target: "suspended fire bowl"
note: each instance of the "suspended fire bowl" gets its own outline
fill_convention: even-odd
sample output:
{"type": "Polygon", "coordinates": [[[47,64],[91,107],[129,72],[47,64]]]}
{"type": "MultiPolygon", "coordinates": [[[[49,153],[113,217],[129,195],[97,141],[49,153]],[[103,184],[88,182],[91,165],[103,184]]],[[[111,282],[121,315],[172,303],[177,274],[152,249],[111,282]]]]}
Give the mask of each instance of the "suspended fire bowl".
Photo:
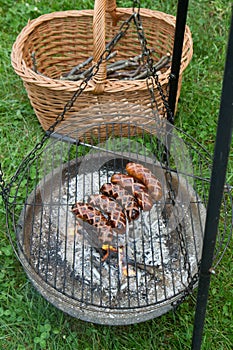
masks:
{"type": "MultiPolygon", "coordinates": [[[[24,160],[14,179],[8,198],[7,209],[8,223],[16,233],[18,256],[28,276],[38,291],[50,302],[58,308],[75,317],[96,323],[111,325],[120,325],[141,322],[161,315],[170,310],[185,298],[197,284],[206,212],[205,208],[209,187],[211,161],[208,154],[197,142],[164,121],[160,123],[152,113],[143,114],[141,107],[124,109],[114,103],[114,107],[107,105],[105,109],[98,107],[87,110],[85,116],[89,121],[91,114],[95,116],[95,123],[91,126],[79,128],[76,118],[64,127],[31,155],[24,160]],[[105,242],[102,233],[86,222],[77,219],[71,209],[76,202],[90,203],[90,195],[100,193],[101,186],[111,181],[111,176],[115,173],[126,173],[125,169],[128,162],[133,162],[141,164],[150,170],[159,180],[162,187],[162,197],[154,203],[150,211],[141,210],[138,219],[127,222],[125,231],[120,234],[116,233],[105,242]],[[101,117],[101,123],[96,122],[98,112],[101,117]],[[134,110],[134,114],[127,113],[127,110],[134,110]],[[107,120],[112,112],[111,123],[107,120]]],[[[226,213],[228,202],[226,197],[223,202],[222,215],[223,226],[227,229],[228,221],[226,213]]]]}

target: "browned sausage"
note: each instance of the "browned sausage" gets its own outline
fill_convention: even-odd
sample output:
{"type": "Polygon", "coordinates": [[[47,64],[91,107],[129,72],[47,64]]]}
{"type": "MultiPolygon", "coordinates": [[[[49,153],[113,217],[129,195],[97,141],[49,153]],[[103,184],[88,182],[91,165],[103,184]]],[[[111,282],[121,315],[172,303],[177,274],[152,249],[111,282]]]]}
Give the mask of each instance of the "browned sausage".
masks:
{"type": "Polygon", "coordinates": [[[72,211],[77,217],[90,224],[97,227],[98,228],[104,227],[104,226],[108,225],[107,219],[105,217],[100,211],[94,208],[90,205],[86,203],[78,202],[72,206],[72,211]]]}
{"type": "Polygon", "coordinates": [[[162,188],[161,184],[157,178],[153,175],[151,171],[142,165],[137,163],[129,162],[131,163],[127,163],[126,168],[127,173],[132,176],[137,180],[141,182],[145,185],[148,190],[149,195],[156,201],[160,200],[162,196],[162,188]]]}
{"type": "MultiPolygon", "coordinates": [[[[91,225],[96,228],[96,234],[98,234],[98,239],[103,242],[111,242],[113,235],[112,227],[109,225],[107,220],[101,212],[90,205],[85,203],[80,202],[76,202],[72,207],[72,211],[76,216],[78,218],[91,225]]],[[[87,232],[88,231],[88,227],[86,227],[87,232]]],[[[95,241],[95,238],[92,240],[95,241]]]]}
{"type": "Polygon", "coordinates": [[[119,233],[124,233],[126,230],[126,218],[124,214],[120,205],[113,199],[105,195],[101,194],[94,194],[89,197],[89,202],[92,206],[97,207],[108,215],[108,224],[110,224],[112,228],[114,228],[119,233]]]}
{"type": "Polygon", "coordinates": [[[119,185],[115,185],[111,183],[106,183],[100,188],[100,192],[105,195],[114,198],[120,205],[125,211],[129,221],[137,219],[139,217],[140,211],[136,200],[132,195],[119,185]]]}
{"type": "Polygon", "coordinates": [[[117,184],[119,185],[125,189],[130,193],[135,196],[139,205],[142,209],[144,211],[148,211],[152,208],[153,204],[152,200],[147,192],[147,188],[141,183],[135,182],[134,178],[132,176],[123,174],[115,174],[111,177],[111,181],[113,184],[117,184]]]}

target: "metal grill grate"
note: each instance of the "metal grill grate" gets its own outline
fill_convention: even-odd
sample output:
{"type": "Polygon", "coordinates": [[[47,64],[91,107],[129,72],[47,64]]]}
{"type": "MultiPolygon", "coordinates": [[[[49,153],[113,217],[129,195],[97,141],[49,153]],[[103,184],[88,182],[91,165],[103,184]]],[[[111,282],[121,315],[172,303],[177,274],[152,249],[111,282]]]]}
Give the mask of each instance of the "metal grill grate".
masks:
{"type": "MultiPolygon", "coordinates": [[[[168,128],[168,124],[147,116],[130,115],[130,121],[124,113],[116,114],[117,122],[103,122],[109,116],[101,113],[101,123],[80,130],[77,124],[73,123],[60,129],[34,157],[27,162],[24,171],[17,172],[17,184],[11,187],[8,205],[8,219],[16,231],[19,257],[30,279],[43,296],[62,310],[76,317],[93,322],[107,324],[127,324],[143,321],[160,315],[171,309],[188,295],[196,285],[201,254],[206,212],[205,208],[209,186],[211,161],[208,154],[198,143],[176,128],[168,128]],[[124,234],[114,234],[111,241],[112,249],[101,241],[101,233],[95,231],[91,225],[82,221],[77,226],[77,221],[71,209],[73,204],[79,201],[88,203],[90,194],[99,193],[100,187],[109,182],[114,173],[125,173],[125,166],[130,161],[142,164],[152,171],[161,182],[163,191],[162,199],[154,203],[153,208],[147,212],[141,211],[138,219],[128,223],[124,234]]],[[[223,212],[222,217],[225,236],[220,238],[220,245],[224,244],[226,233],[230,227],[229,218],[225,214],[229,201],[226,196],[223,202],[223,212]]]]}

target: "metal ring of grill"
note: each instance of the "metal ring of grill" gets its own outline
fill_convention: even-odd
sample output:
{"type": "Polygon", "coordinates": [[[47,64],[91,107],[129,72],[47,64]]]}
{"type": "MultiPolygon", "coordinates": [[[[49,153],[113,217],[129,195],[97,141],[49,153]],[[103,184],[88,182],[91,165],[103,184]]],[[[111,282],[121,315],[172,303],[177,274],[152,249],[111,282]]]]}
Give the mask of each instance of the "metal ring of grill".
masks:
{"type": "MultiPolygon", "coordinates": [[[[73,316],[84,320],[102,324],[117,325],[141,322],[159,316],[173,308],[175,304],[187,296],[196,284],[201,252],[211,165],[208,153],[196,142],[180,131],[149,115],[136,114],[127,119],[128,113],[119,111],[115,114],[116,122],[107,122],[109,113],[101,114],[101,123],[96,123],[91,127],[79,129],[73,122],[71,128],[67,125],[51,138],[45,147],[29,160],[23,172],[19,172],[17,178],[17,186],[12,186],[9,199],[8,218],[17,234],[18,255],[31,281],[42,295],[50,302],[65,312],[73,316]],[[125,172],[125,166],[130,160],[144,165],[152,171],[162,183],[163,196],[149,212],[141,212],[139,219],[129,223],[127,231],[123,237],[115,237],[112,251],[105,248],[87,223],[77,231],[77,223],[71,209],[73,204],[78,201],[88,202],[89,195],[99,192],[100,186],[109,181],[113,173],[125,172]],[[108,258],[102,258],[108,252],[108,258]]],[[[227,227],[227,217],[224,213],[223,218],[225,227],[227,227]]],[[[228,204],[226,198],[223,203],[225,212],[228,204]]]]}

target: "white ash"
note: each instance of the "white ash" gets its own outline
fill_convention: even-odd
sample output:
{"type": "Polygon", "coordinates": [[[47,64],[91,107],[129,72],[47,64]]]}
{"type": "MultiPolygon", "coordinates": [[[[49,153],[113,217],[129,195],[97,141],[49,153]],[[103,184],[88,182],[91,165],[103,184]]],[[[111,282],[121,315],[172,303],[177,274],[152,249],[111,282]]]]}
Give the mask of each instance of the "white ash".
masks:
{"type": "MultiPolygon", "coordinates": [[[[94,193],[99,193],[99,189],[104,183],[109,182],[112,172],[104,170],[90,174],[79,175],[64,182],[62,189],[53,192],[54,206],[44,205],[42,214],[34,224],[32,239],[32,262],[41,276],[58,289],[85,303],[90,303],[101,306],[112,307],[136,307],[161,302],[182,292],[187,286],[188,273],[184,267],[184,257],[181,251],[179,240],[179,236],[176,231],[169,232],[166,225],[161,216],[160,203],[154,205],[150,212],[141,212],[139,219],[130,223],[125,245],[125,260],[135,263],[126,264],[128,271],[128,277],[122,273],[122,267],[119,263],[119,253],[112,253],[107,261],[102,261],[100,247],[95,247],[82,233],[76,231],[76,221],[74,215],[71,211],[71,206],[77,201],[87,201],[89,196],[94,193]],[[145,267],[151,267],[150,273],[145,267]]],[[[197,272],[197,261],[200,257],[195,253],[201,243],[196,244],[193,238],[193,233],[191,216],[188,212],[184,219],[186,248],[192,275],[197,272]]]]}

